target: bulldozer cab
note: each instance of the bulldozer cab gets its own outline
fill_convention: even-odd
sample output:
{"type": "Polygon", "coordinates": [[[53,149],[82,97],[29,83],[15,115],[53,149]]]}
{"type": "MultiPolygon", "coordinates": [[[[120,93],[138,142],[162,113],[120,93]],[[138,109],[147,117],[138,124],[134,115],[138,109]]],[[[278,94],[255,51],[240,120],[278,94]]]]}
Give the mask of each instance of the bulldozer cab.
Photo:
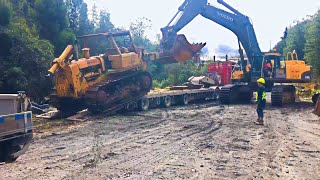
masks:
{"type": "Polygon", "coordinates": [[[113,55],[118,55],[132,52],[137,54],[137,50],[135,46],[134,47],[133,39],[130,32],[128,31],[120,31],[122,32],[110,33],[106,33],[92,34],[76,37],[81,40],[82,44],[82,48],[90,48],[91,54],[95,55],[99,55],[99,53],[104,52],[106,56],[113,55]]]}
{"type": "Polygon", "coordinates": [[[137,53],[136,47],[134,46],[132,37],[130,33],[131,32],[121,32],[123,33],[118,33],[112,34],[109,36],[108,37],[109,47],[107,47],[107,54],[110,55],[119,55],[127,53],[137,53]]]}
{"type": "Polygon", "coordinates": [[[120,31],[122,32],[110,33],[102,33],[82,36],[77,38],[83,39],[83,46],[85,50],[89,48],[91,53],[95,55],[99,55],[99,53],[103,52],[103,56],[105,60],[109,70],[115,70],[128,69],[143,65],[141,59],[142,55],[142,51],[135,47],[130,31],[120,31]]]}

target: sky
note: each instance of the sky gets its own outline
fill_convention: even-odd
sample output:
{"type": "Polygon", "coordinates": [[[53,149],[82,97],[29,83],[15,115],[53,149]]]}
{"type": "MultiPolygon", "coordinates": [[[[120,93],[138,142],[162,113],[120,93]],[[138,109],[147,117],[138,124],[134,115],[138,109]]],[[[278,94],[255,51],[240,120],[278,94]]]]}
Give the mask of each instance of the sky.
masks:
{"type": "MultiPolygon", "coordinates": [[[[224,0],[229,4],[242,13],[250,17],[252,20],[261,50],[267,52],[270,48],[270,43],[273,47],[280,40],[286,27],[292,25],[296,20],[300,20],[307,17],[307,15],[314,15],[320,7],[320,0],[224,0]]],[[[85,0],[88,4],[90,9],[95,2],[99,9],[105,9],[111,13],[111,21],[118,27],[123,27],[128,29],[130,22],[131,22],[140,17],[148,17],[152,22],[152,27],[147,33],[148,37],[155,40],[156,39],[156,35],[161,33],[160,28],[165,27],[178,10],[178,8],[184,0],[85,0]]],[[[211,56],[217,54],[219,46],[228,46],[237,50],[237,37],[229,30],[201,16],[199,16],[178,33],[180,34],[185,34],[187,38],[190,42],[207,42],[207,47],[211,56]]],[[[218,4],[215,0],[207,0],[210,4],[220,8],[225,9],[222,5],[218,4]]]]}

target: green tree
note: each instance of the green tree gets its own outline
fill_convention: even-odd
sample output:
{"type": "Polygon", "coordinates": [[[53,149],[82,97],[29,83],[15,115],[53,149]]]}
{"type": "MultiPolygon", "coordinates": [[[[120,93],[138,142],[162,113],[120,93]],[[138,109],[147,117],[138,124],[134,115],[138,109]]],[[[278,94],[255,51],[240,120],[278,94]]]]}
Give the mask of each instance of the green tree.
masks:
{"type": "Polygon", "coordinates": [[[318,78],[320,71],[320,10],[319,10],[316,15],[312,18],[311,22],[307,25],[306,30],[305,37],[306,41],[305,50],[305,58],[309,64],[313,66],[315,74],[318,78]]]}
{"type": "Polygon", "coordinates": [[[0,0],[0,26],[7,26],[10,22],[12,15],[12,7],[8,0],[0,0]]]}
{"type": "Polygon", "coordinates": [[[55,44],[59,33],[67,28],[67,9],[64,0],[35,0],[35,8],[37,12],[37,19],[39,23],[40,37],[49,40],[55,44]]]}
{"type": "Polygon", "coordinates": [[[35,2],[34,0],[13,0],[11,1],[13,8],[14,6],[14,15],[20,17],[24,18],[26,20],[29,27],[36,28],[31,26],[35,26],[36,25],[33,25],[37,23],[36,16],[36,12],[34,8],[35,2]]]}
{"type": "Polygon", "coordinates": [[[12,14],[13,14],[12,10],[12,6],[10,2],[7,0],[0,0],[0,40],[1,44],[0,53],[0,65],[1,67],[1,62],[3,62],[5,58],[10,54],[11,43],[10,38],[7,32],[8,32],[8,26],[12,18],[12,14]]]}
{"type": "Polygon", "coordinates": [[[286,26],[283,37],[281,37],[281,41],[280,41],[276,44],[274,48],[276,48],[277,52],[281,53],[279,54],[284,54],[284,50],[286,47],[286,42],[288,34],[288,29],[286,26]]]}
{"type": "Polygon", "coordinates": [[[71,29],[67,29],[59,33],[58,38],[57,36],[57,40],[55,44],[56,47],[55,50],[58,54],[56,56],[61,54],[68,45],[73,44],[74,44],[75,40],[75,36],[73,32],[73,31],[69,30],[71,29]]]}
{"type": "Polygon", "coordinates": [[[154,81],[154,87],[157,88],[163,88],[174,85],[180,85],[188,81],[189,78],[193,76],[205,76],[207,73],[207,66],[196,66],[194,62],[190,60],[184,63],[173,64],[167,65],[164,66],[164,70],[161,75],[161,77],[155,74],[155,76],[153,73],[154,81]]]}
{"type": "Polygon", "coordinates": [[[95,30],[96,28],[97,30],[99,19],[98,13],[99,15],[98,10],[96,5],[95,2],[92,8],[92,17],[91,24],[95,30]]]}
{"type": "Polygon", "coordinates": [[[151,20],[145,17],[144,17],[136,19],[133,23],[132,21],[130,25],[130,30],[134,38],[134,43],[137,47],[138,46],[144,47],[144,49],[150,52],[155,51],[159,49],[159,44],[153,42],[149,39],[148,38],[146,34],[146,31],[150,30],[151,26],[152,28],[152,24],[151,20]]]}
{"type": "Polygon", "coordinates": [[[47,70],[51,61],[47,61],[53,58],[53,47],[48,40],[41,40],[38,36],[34,36],[33,30],[28,27],[27,22],[24,18],[17,17],[12,20],[9,27],[10,31],[9,32],[10,42],[12,45],[10,49],[10,53],[2,62],[0,68],[0,92],[5,93],[15,93],[19,90],[25,90],[29,96],[35,100],[40,99],[48,94],[48,93],[51,88],[50,80],[49,82],[46,78],[47,70]]]}
{"type": "Polygon", "coordinates": [[[293,52],[291,51],[296,50],[299,59],[303,59],[304,57],[304,49],[306,41],[304,34],[305,34],[305,28],[308,22],[307,20],[304,20],[300,22],[298,21],[296,25],[293,26],[288,29],[288,33],[286,41],[286,46],[283,50],[284,54],[286,54],[289,52],[293,52]]]}
{"type": "Polygon", "coordinates": [[[93,28],[91,24],[90,23],[88,16],[88,8],[86,3],[83,3],[81,6],[80,10],[79,25],[79,30],[77,34],[78,35],[82,35],[90,33],[93,33],[93,28]]]}
{"type": "Polygon", "coordinates": [[[80,12],[83,2],[83,0],[68,0],[66,1],[67,7],[67,11],[69,23],[69,27],[75,32],[79,31],[80,16],[80,12]]]}
{"type": "Polygon", "coordinates": [[[97,32],[109,32],[113,31],[115,27],[114,26],[110,19],[110,13],[105,10],[103,10],[101,11],[100,12],[99,25],[99,29],[98,27],[97,32]]]}

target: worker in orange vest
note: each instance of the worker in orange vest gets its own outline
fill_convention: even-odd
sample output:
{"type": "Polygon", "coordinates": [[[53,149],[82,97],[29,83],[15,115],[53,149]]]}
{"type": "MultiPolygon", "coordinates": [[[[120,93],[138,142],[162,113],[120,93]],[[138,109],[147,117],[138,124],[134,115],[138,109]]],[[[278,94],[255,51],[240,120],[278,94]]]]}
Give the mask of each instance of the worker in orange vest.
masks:
{"type": "Polygon", "coordinates": [[[272,66],[270,61],[266,61],[264,64],[264,77],[270,77],[272,74],[272,66]]]}

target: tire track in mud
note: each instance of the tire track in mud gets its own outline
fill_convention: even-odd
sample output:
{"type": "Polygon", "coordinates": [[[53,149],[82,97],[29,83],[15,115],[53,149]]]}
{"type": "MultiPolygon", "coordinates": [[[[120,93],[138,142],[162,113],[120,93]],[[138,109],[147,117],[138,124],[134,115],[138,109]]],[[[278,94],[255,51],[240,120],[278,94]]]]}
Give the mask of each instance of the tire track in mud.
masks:
{"type": "MultiPolygon", "coordinates": [[[[118,125],[111,125],[112,126],[111,130],[110,128],[106,131],[113,131],[117,130],[117,127],[122,125],[123,124],[129,124],[128,127],[123,128],[127,131],[125,134],[126,135],[122,137],[120,141],[116,141],[120,138],[115,137],[111,137],[116,139],[117,140],[112,142],[112,144],[106,144],[106,145],[103,142],[101,146],[103,149],[105,146],[109,146],[111,145],[111,149],[115,148],[116,147],[112,147],[113,144],[119,145],[119,143],[121,147],[121,143],[127,144],[128,140],[129,142],[129,143],[135,139],[131,139],[135,137],[134,135],[135,133],[140,134],[144,134],[144,136],[143,137],[139,136],[138,138],[144,138],[148,139],[149,136],[152,136],[151,137],[158,133],[158,131],[153,131],[155,132],[151,134],[150,132],[154,132],[152,131],[148,132],[148,129],[147,132],[149,133],[143,133],[146,132],[140,129],[147,129],[146,127],[154,126],[154,124],[150,124],[146,123],[142,126],[141,125],[141,119],[138,119],[136,124],[136,121],[128,121],[130,123],[126,123],[128,122],[126,120],[124,123],[121,119],[119,123],[115,123],[118,125]],[[136,131],[132,131],[130,128],[132,127],[130,126],[135,127],[136,131]],[[128,134],[128,132],[131,133],[133,133],[132,134],[128,134]],[[137,124],[138,122],[138,126],[137,124]]],[[[101,125],[96,126],[98,127],[94,126],[90,127],[89,131],[91,131],[91,132],[95,129],[103,129],[103,127],[100,127],[101,125]]],[[[90,159],[88,160],[84,163],[89,165],[96,161],[90,159]]],[[[72,159],[82,158],[89,157],[87,156],[83,156],[77,157],[77,156],[72,159]]],[[[144,122],[153,122],[153,120],[144,120],[144,122]]],[[[161,128],[160,128],[156,126],[156,129],[159,129],[160,133],[162,131],[161,128]]],[[[107,123],[109,127],[109,124],[113,124],[113,122],[107,122],[107,123]]],[[[98,134],[108,134],[108,132],[102,133],[101,132],[98,134]]],[[[168,117],[168,115],[162,115],[164,117],[168,117]]],[[[169,116],[171,116],[172,113],[170,113],[169,116]]],[[[155,122],[158,124],[159,124],[157,121],[155,122]]],[[[129,144],[129,149],[131,148],[129,144]]],[[[86,153],[91,153],[90,151],[86,153]]],[[[109,138],[108,136],[105,138],[109,138]]]]}
{"type": "MultiPolygon", "coordinates": [[[[273,153],[268,153],[268,157],[269,161],[265,164],[267,168],[265,168],[264,173],[267,178],[278,177],[276,178],[296,179],[299,177],[305,177],[306,173],[312,179],[316,179],[320,177],[312,174],[318,170],[312,169],[307,168],[307,163],[305,162],[306,154],[301,154],[299,149],[299,144],[303,147],[305,147],[304,142],[309,142],[312,138],[306,139],[310,133],[317,139],[312,142],[318,142],[318,137],[308,130],[304,131],[307,129],[315,129],[315,127],[308,123],[308,119],[312,117],[312,115],[307,118],[303,118],[306,114],[306,109],[301,109],[300,105],[296,107],[291,106],[279,109],[273,109],[272,113],[275,118],[271,118],[270,121],[267,125],[272,134],[274,138],[269,138],[271,143],[273,143],[273,146],[267,150],[267,152],[271,151],[273,153]],[[306,126],[303,128],[298,126],[302,124],[306,126]],[[303,143],[297,143],[302,141],[303,143]],[[301,133],[301,136],[298,134],[301,133]]],[[[310,164],[320,167],[320,160],[316,165],[314,161],[310,164]]],[[[319,154],[316,158],[320,159],[319,154]]],[[[315,147],[319,148],[319,144],[315,147]]],[[[306,106],[304,103],[302,106],[306,106]]],[[[319,169],[318,174],[319,176],[319,169]]]]}
{"type": "MultiPolygon", "coordinates": [[[[119,168],[126,164],[126,168],[138,168],[140,169],[152,165],[173,154],[177,153],[178,150],[181,153],[185,144],[192,142],[195,136],[203,137],[219,129],[221,124],[214,123],[210,118],[213,115],[217,115],[218,112],[222,112],[224,110],[220,109],[211,113],[203,113],[203,116],[199,117],[197,112],[193,119],[189,119],[185,122],[180,120],[176,120],[175,116],[177,116],[176,110],[168,111],[168,117],[171,117],[165,120],[170,122],[150,131],[154,133],[147,133],[142,136],[139,134],[123,141],[124,144],[114,143],[115,147],[112,149],[116,152],[122,152],[128,147],[130,143],[134,143],[143,144],[140,146],[150,146],[146,150],[142,147],[140,152],[136,152],[128,157],[128,154],[121,161],[121,159],[116,162],[107,165],[113,168],[119,168]],[[150,144],[144,144],[144,142],[148,142],[150,139],[155,141],[150,144]],[[178,126],[178,128],[168,131],[171,127],[175,127],[178,126]],[[204,120],[206,117],[209,121],[209,123],[204,120]],[[170,137],[166,136],[170,134],[170,137]],[[205,121],[206,123],[202,122],[205,121]]],[[[185,113],[187,114],[192,116],[192,113],[185,113]]]]}
{"type": "Polygon", "coordinates": [[[188,179],[240,179],[265,178],[269,179],[306,177],[308,179],[316,179],[314,175],[307,175],[313,172],[317,172],[317,162],[320,158],[320,154],[317,149],[320,143],[312,141],[319,137],[300,129],[318,133],[320,128],[316,120],[308,117],[303,110],[294,108],[294,106],[278,109],[267,109],[266,126],[262,127],[252,124],[256,117],[254,105],[238,105],[222,106],[212,103],[203,105],[191,105],[183,107],[174,107],[167,109],[157,109],[146,112],[139,112],[107,117],[94,117],[91,122],[69,133],[58,133],[52,136],[36,139],[29,151],[16,163],[0,167],[0,173],[7,179],[35,179],[39,178],[46,179],[125,179],[188,179]],[[311,128],[302,122],[312,121],[315,125],[311,128]],[[287,169],[291,173],[286,173],[287,169]],[[302,168],[298,170],[294,168],[302,168]]]}
{"type": "MultiPolygon", "coordinates": [[[[123,145],[120,143],[124,143],[128,141],[132,141],[135,136],[131,136],[137,133],[143,132],[144,135],[139,135],[140,139],[144,138],[148,138],[153,136],[159,133],[158,131],[162,132],[161,131],[165,128],[159,125],[165,122],[167,124],[171,122],[176,121],[174,117],[175,116],[176,116],[174,112],[170,111],[165,111],[160,113],[162,118],[141,120],[140,119],[135,122],[128,122],[131,124],[126,127],[122,128],[126,130],[126,132],[131,132],[132,134],[128,137],[125,136],[118,141],[112,142],[111,144],[107,144],[105,145],[111,146],[115,144],[119,145],[123,145]],[[153,128],[152,129],[152,131],[148,129],[153,128]],[[142,129],[146,129],[148,130],[140,130],[142,129]],[[143,126],[140,125],[143,124],[143,126]],[[167,115],[162,115],[165,114],[167,115]]],[[[99,127],[93,127],[92,130],[93,131],[99,127]]],[[[160,117],[158,116],[153,116],[156,117],[160,117]]],[[[123,125],[119,125],[117,126],[121,126],[123,125]]],[[[149,115],[146,116],[150,117],[149,115]]],[[[216,112],[212,113],[215,114],[215,113],[216,112]]],[[[145,116],[140,116],[143,117],[145,116]]]]}
{"type": "Polygon", "coordinates": [[[204,148],[204,155],[209,154],[218,154],[208,159],[209,159],[207,166],[216,168],[216,171],[213,175],[213,177],[220,178],[229,178],[250,177],[258,177],[259,172],[256,172],[257,167],[263,167],[262,159],[260,153],[266,150],[266,148],[269,142],[265,140],[265,136],[267,136],[271,133],[265,130],[268,128],[254,125],[254,121],[255,113],[253,105],[247,105],[251,108],[246,108],[244,109],[235,105],[236,106],[228,106],[227,109],[221,118],[223,119],[222,123],[223,128],[214,137],[217,141],[206,142],[208,148],[204,148]]]}

